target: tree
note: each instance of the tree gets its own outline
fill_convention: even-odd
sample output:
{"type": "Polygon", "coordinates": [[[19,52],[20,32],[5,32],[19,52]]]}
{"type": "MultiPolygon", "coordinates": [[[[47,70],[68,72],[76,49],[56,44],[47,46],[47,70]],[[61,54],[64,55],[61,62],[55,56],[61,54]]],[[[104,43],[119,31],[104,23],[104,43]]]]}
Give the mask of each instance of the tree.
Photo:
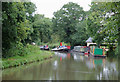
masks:
{"type": "Polygon", "coordinates": [[[31,35],[32,39],[32,41],[44,43],[49,42],[51,39],[52,27],[52,23],[51,19],[43,17],[45,16],[43,15],[37,14],[34,16],[35,20],[33,24],[33,27],[34,31],[31,35]]]}
{"type": "Polygon", "coordinates": [[[29,26],[30,28],[29,20],[27,20],[26,14],[26,10],[24,4],[25,3],[19,2],[3,2],[2,5],[3,6],[2,9],[2,43],[3,57],[10,56],[18,55],[22,54],[23,44],[21,42],[25,40],[28,36],[29,31],[28,33],[29,29],[30,30],[29,26]]]}
{"type": "Polygon", "coordinates": [[[120,9],[119,11],[120,6],[120,2],[114,2],[102,3],[98,3],[94,2],[96,3],[92,3],[90,11],[91,14],[88,17],[88,27],[89,25],[88,29],[91,34],[91,37],[92,35],[98,44],[99,42],[99,44],[103,42],[113,43],[117,43],[119,42],[120,30],[119,32],[120,26],[120,22],[119,24],[120,20],[119,18],[120,16],[120,9]]]}
{"type": "Polygon", "coordinates": [[[77,24],[75,28],[76,28],[76,32],[72,35],[71,36],[73,43],[73,45],[86,45],[86,41],[89,37],[87,31],[87,22],[88,21],[84,20],[78,23],[77,24]]]}
{"type": "Polygon", "coordinates": [[[115,7],[115,5],[117,6],[120,4],[116,3],[92,3],[90,11],[91,15],[90,13],[88,20],[88,26],[89,24],[88,30],[91,31],[91,35],[97,38],[99,35],[101,38],[102,39],[98,38],[99,39],[101,40],[99,41],[105,40],[103,41],[116,42],[118,37],[119,36],[115,36],[118,35],[118,28],[119,22],[118,24],[119,19],[117,18],[119,13],[118,14],[119,10],[119,9],[115,7]]]}
{"type": "Polygon", "coordinates": [[[72,35],[76,32],[77,32],[76,28],[75,28],[77,24],[78,23],[83,20],[84,20],[85,14],[82,7],[81,7],[77,4],[72,2],[68,2],[70,3],[64,5],[59,11],[55,12],[54,13],[53,21],[54,31],[60,36],[61,40],[61,41],[68,42],[71,44],[73,44],[72,38],[71,35],[72,35]]]}
{"type": "Polygon", "coordinates": [[[26,19],[29,20],[29,25],[30,31],[29,29],[28,34],[27,38],[23,41],[26,45],[26,43],[31,43],[32,42],[31,33],[33,33],[33,26],[32,28],[33,24],[34,20],[35,21],[34,17],[34,13],[36,8],[35,4],[34,4],[31,2],[24,2],[23,4],[25,9],[26,15],[26,19]]]}

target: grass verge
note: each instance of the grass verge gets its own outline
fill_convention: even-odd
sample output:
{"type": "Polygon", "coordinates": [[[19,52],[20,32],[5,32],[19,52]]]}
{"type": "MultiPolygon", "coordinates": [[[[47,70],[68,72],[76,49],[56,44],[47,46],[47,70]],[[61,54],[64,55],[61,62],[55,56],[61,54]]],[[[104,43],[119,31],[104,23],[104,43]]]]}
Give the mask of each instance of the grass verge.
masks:
{"type": "Polygon", "coordinates": [[[53,57],[53,52],[40,50],[39,47],[31,45],[27,46],[27,51],[30,53],[23,56],[17,56],[19,55],[8,58],[2,58],[2,69],[13,67],[14,67],[26,64],[31,63],[38,61],[42,61],[53,57]]]}

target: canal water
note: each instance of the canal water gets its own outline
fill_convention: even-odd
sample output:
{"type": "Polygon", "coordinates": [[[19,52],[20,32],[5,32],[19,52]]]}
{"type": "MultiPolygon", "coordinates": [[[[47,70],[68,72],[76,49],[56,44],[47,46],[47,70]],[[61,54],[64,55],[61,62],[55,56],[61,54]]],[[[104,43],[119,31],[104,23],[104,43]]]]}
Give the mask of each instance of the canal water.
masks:
{"type": "Polygon", "coordinates": [[[20,66],[15,68],[10,68],[3,70],[2,75],[2,79],[5,80],[118,80],[118,63],[117,59],[101,58],[97,58],[97,59],[92,57],[86,56],[85,56],[81,53],[71,52],[73,53],[65,53],[55,52],[55,57],[49,60],[45,60],[47,61],[44,63],[42,63],[38,62],[27,65],[20,66]]]}

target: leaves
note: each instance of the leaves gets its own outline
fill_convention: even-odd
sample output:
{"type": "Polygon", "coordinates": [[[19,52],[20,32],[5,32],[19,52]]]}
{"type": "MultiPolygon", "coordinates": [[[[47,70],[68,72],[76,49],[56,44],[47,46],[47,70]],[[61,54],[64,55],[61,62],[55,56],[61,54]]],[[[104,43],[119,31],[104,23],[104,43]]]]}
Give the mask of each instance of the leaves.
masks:
{"type": "Polygon", "coordinates": [[[47,18],[46,18],[42,15],[38,14],[37,13],[34,17],[35,20],[33,24],[33,28],[34,30],[32,34],[31,33],[32,41],[33,41],[39,44],[40,44],[41,41],[41,43],[44,42],[45,43],[50,41],[51,39],[52,27],[52,23],[51,19],[47,18]]]}
{"type": "MultiPolygon", "coordinates": [[[[11,50],[15,48],[14,47],[18,45],[19,41],[21,43],[23,41],[28,37],[29,32],[30,28],[30,24],[29,20],[26,19],[27,17],[26,13],[28,13],[28,10],[25,9],[27,9],[24,5],[25,3],[17,2],[3,2],[2,5],[3,5],[2,10],[3,13],[2,14],[3,19],[2,24],[3,22],[2,27],[3,27],[2,30],[2,36],[3,54],[4,54],[3,57],[8,56],[12,55],[11,56],[21,53],[22,52],[18,50],[14,51],[10,51],[11,48],[11,50]],[[7,53],[10,52],[12,53],[7,53]]],[[[26,3],[26,6],[27,5],[29,4],[30,7],[30,4],[31,3],[26,3]]],[[[32,10],[30,14],[32,14],[33,11],[32,10]]],[[[22,45],[21,47],[23,47],[22,45]]],[[[29,11],[30,13],[30,10],[29,11]]]]}
{"type": "Polygon", "coordinates": [[[98,43],[101,42],[99,43],[104,42],[116,42],[116,41],[118,37],[118,36],[115,35],[118,34],[118,29],[117,27],[120,27],[120,26],[117,26],[120,24],[116,21],[120,21],[118,17],[117,19],[118,15],[116,15],[120,13],[117,12],[120,12],[118,8],[120,7],[119,5],[120,3],[112,2],[113,3],[108,2],[110,3],[99,3],[95,4],[97,3],[92,3],[91,8],[89,12],[90,13],[92,13],[88,15],[88,30],[90,35],[96,37],[94,38],[98,43]],[[118,13],[116,14],[114,13],[118,13]]]}
{"type": "Polygon", "coordinates": [[[63,41],[73,44],[75,42],[73,41],[72,41],[74,37],[71,35],[74,35],[77,31],[76,32],[76,27],[77,23],[78,23],[83,20],[84,20],[85,16],[84,18],[85,14],[85,13],[82,8],[83,7],[81,7],[77,4],[72,2],[68,2],[70,3],[64,5],[61,9],[56,12],[54,12],[54,17],[52,21],[53,21],[53,24],[55,33],[59,35],[62,42],[63,41]]]}

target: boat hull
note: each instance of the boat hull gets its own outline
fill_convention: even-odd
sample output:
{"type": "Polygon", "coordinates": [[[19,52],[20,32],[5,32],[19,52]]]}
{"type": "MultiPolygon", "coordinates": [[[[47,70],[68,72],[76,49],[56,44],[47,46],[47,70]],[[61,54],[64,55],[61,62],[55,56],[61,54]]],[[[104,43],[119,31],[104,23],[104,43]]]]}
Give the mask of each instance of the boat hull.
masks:
{"type": "Polygon", "coordinates": [[[46,48],[39,48],[42,50],[49,50],[49,48],[45,49],[46,48]]]}
{"type": "Polygon", "coordinates": [[[84,53],[86,52],[82,51],[72,50],[73,52],[84,53]]]}
{"type": "Polygon", "coordinates": [[[54,51],[63,51],[66,52],[64,51],[68,52],[70,50],[68,49],[57,49],[59,50],[55,49],[57,50],[51,50],[54,51]]]}
{"type": "Polygon", "coordinates": [[[94,55],[95,58],[106,58],[106,55],[94,55]]]}

